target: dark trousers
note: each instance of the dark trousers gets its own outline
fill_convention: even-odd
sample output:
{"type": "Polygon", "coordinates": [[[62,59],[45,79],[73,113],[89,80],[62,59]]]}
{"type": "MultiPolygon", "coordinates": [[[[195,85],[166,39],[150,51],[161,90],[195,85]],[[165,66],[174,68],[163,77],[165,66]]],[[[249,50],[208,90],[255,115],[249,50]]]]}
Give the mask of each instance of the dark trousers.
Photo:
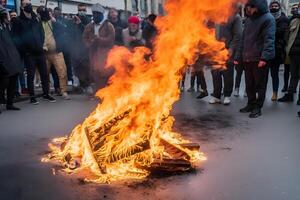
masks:
{"type": "Polygon", "coordinates": [[[206,80],[204,74],[204,70],[202,69],[203,70],[198,70],[194,72],[192,72],[191,77],[191,88],[194,88],[196,79],[197,79],[197,83],[196,84],[198,90],[199,86],[201,86],[202,91],[207,91],[207,87],[206,80]]]}
{"type": "Polygon", "coordinates": [[[235,88],[240,88],[240,86],[242,75],[244,70],[243,65],[239,64],[237,65],[235,65],[236,74],[235,81],[235,88]]]}
{"type": "Polygon", "coordinates": [[[54,87],[57,91],[58,88],[59,90],[60,88],[59,78],[56,70],[54,66],[52,65],[50,69],[50,73],[51,73],[53,79],[54,87]]]}
{"type": "Polygon", "coordinates": [[[27,67],[27,84],[30,96],[32,97],[35,95],[34,90],[34,78],[36,69],[36,67],[39,72],[41,79],[42,87],[44,95],[48,95],[49,93],[49,77],[47,71],[46,59],[44,54],[40,55],[29,55],[25,58],[25,62],[27,67]]]}
{"type": "MultiPolygon", "coordinates": [[[[291,76],[290,83],[288,91],[288,93],[295,93],[297,89],[300,75],[300,56],[298,55],[290,55],[290,70],[291,76]]],[[[300,87],[299,89],[299,96],[300,94],[300,87]]]]}
{"type": "Polygon", "coordinates": [[[285,64],[284,67],[284,87],[282,88],[287,89],[289,85],[290,73],[290,65],[289,64],[285,64]]]}
{"type": "Polygon", "coordinates": [[[279,69],[281,64],[279,63],[281,62],[275,59],[271,61],[269,67],[270,65],[270,69],[272,80],[273,92],[278,92],[279,86],[279,69]]]}
{"type": "Polygon", "coordinates": [[[67,69],[67,73],[68,81],[73,81],[73,74],[72,59],[71,54],[65,51],[66,52],[63,52],[65,62],[67,69]]]}
{"type": "Polygon", "coordinates": [[[213,96],[216,98],[220,99],[221,97],[223,85],[223,78],[224,80],[224,96],[226,97],[230,97],[232,93],[233,89],[233,83],[234,71],[234,67],[233,63],[229,62],[231,63],[227,63],[227,68],[226,70],[222,70],[214,69],[211,71],[213,80],[213,85],[214,91],[212,95],[213,96]]]}
{"type": "Polygon", "coordinates": [[[16,89],[16,85],[18,77],[18,74],[12,76],[3,78],[0,79],[0,104],[13,105],[13,100],[15,95],[16,89]],[[7,98],[5,98],[5,92],[6,90],[6,94],[7,98]]]}
{"type": "Polygon", "coordinates": [[[261,68],[258,67],[258,62],[245,62],[244,65],[245,70],[246,90],[248,98],[248,105],[254,107],[262,108],[265,100],[267,86],[269,69],[268,65],[261,68]]]}

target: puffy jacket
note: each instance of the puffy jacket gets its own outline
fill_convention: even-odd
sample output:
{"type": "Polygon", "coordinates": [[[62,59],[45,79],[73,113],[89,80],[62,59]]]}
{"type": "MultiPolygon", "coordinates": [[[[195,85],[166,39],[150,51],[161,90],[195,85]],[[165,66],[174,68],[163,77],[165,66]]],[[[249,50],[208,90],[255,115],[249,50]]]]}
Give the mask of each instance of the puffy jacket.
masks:
{"type": "Polygon", "coordinates": [[[256,62],[262,60],[267,61],[272,60],[275,56],[275,38],[276,26],[274,17],[269,12],[267,0],[249,0],[248,3],[249,4],[256,7],[258,11],[255,15],[247,18],[245,24],[243,35],[243,52],[242,54],[243,62],[256,62]]]}

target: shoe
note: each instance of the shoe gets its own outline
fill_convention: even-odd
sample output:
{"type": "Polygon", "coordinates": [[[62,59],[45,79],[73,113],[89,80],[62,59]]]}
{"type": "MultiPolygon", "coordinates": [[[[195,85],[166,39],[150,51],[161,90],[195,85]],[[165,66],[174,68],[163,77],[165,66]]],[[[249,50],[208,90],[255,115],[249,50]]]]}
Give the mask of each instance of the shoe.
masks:
{"type": "Polygon", "coordinates": [[[89,85],[86,89],[86,94],[89,96],[93,96],[94,95],[94,91],[92,87],[90,86],[89,85]]]}
{"type": "Polygon", "coordinates": [[[278,99],[278,102],[293,102],[294,100],[293,94],[288,93],[283,96],[283,97],[278,99]]]}
{"type": "Polygon", "coordinates": [[[261,110],[260,108],[256,108],[252,110],[249,116],[249,118],[257,118],[262,115],[261,110]]]}
{"type": "Polygon", "coordinates": [[[209,104],[216,104],[221,103],[221,100],[215,97],[213,97],[209,100],[209,104]]]}
{"type": "Polygon", "coordinates": [[[56,96],[62,96],[62,92],[61,92],[60,88],[55,88],[55,92],[56,96]]]}
{"type": "Polygon", "coordinates": [[[208,92],[207,91],[203,91],[199,93],[201,94],[197,97],[195,98],[199,99],[202,99],[208,96],[208,92]]]}
{"type": "Polygon", "coordinates": [[[282,87],[284,88],[280,91],[284,93],[287,92],[287,87],[282,87]]]}
{"type": "Polygon", "coordinates": [[[239,88],[235,88],[234,92],[234,96],[237,97],[239,97],[239,88]]]}
{"type": "Polygon", "coordinates": [[[185,90],[184,86],[181,86],[180,89],[181,92],[184,92],[185,90]]]}
{"type": "Polygon", "coordinates": [[[30,99],[30,103],[34,105],[38,105],[39,103],[36,99],[35,97],[31,97],[30,99]]]}
{"type": "Polygon", "coordinates": [[[43,100],[53,103],[57,101],[53,98],[53,97],[48,94],[49,95],[44,95],[43,98],[43,100]]]}
{"type": "Polygon", "coordinates": [[[69,86],[73,86],[73,81],[68,81],[67,85],[69,86]]]}
{"type": "Polygon", "coordinates": [[[299,110],[298,115],[300,118],[300,112],[299,110]]]}
{"type": "Polygon", "coordinates": [[[12,110],[17,111],[21,110],[21,109],[12,105],[6,105],[6,109],[8,110],[12,110]]]}
{"type": "Polygon", "coordinates": [[[241,113],[248,113],[252,111],[253,110],[252,106],[248,105],[247,106],[241,109],[240,110],[241,113]]]}
{"type": "Polygon", "coordinates": [[[273,92],[273,94],[271,100],[272,101],[277,101],[278,97],[277,92],[273,92]]]}
{"type": "Polygon", "coordinates": [[[191,87],[192,88],[190,88],[186,91],[191,92],[195,92],[195,89],[191,87]]]}
{"type": "Polygon", "coordinates": [[[225,105],[229,105],[231,102],[230,97],[225,97],[223,103],[225,105]]]}
{"type": "Polygon", "coordinates": [[[66,100],[70,100],[71,99],[68,94],[67,92],[63,92],[62,95],[63,99],[66,100]]]}

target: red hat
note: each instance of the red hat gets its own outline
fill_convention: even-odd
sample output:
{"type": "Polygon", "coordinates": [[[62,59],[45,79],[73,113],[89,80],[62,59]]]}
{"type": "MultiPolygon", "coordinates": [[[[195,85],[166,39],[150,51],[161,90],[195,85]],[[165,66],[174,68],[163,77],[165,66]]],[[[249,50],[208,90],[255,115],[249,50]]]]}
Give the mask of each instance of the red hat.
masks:
{"type": "Polygon", "coordinates": [[[135,16],[131,16],[130,18],[129,16],[128,23],[139,24],[140,22],[139,18],[135,16]]]}

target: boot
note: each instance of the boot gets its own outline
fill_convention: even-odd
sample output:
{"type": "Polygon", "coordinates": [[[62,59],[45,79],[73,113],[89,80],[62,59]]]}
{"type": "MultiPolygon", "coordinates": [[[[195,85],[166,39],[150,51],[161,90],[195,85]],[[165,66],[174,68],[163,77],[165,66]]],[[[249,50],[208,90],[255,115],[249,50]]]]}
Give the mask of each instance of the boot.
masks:
{"type": "Polygon", "coordinates": [[[277,100],[279,101],[277,102],[293,102],[294,100],[293,94],[292,93],[288,93],[286,94],[281,98],[277,100]]]}
{"type": "Polygon", "coordinates": [[[253,109],[253,107],[249,105],[247,105],[247,106],[241,109],[240,110],[241,113],[248,113],[252,111],[253,109]]]}
{"type": "Polygon", "coordinates": [[[252,110],[249,116],[249,118],[257,118],[262,115],[261,110],[260,108],[256,108],[252,110]]]}
{"type": "Polygon", "coordinates": [[[273,92],[273,94],[271,100],[273,101],[277,101],[278,95],[278,93],[277,92],[273,92]]]}

